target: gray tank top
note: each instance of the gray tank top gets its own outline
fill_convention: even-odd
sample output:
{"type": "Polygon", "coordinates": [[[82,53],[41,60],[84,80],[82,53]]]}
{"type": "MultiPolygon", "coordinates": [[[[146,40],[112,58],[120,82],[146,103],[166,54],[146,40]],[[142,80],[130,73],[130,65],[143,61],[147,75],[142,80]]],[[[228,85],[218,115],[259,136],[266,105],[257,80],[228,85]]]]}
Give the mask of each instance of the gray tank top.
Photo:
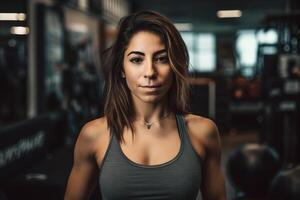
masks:
{"type": "Polygon", "coordinates": [[[100,167],[100,174],[99,181],[102,200],[196,200],[198,192],[200,187],[202,175],[202,159],[195,151],[189,139],[183,117],[180,115],[176,115],[177,126],[181,141],[180,149],[175,158],[165,163],[157,165],[145,165],[136,163],[127,158],[123,152],[118,141],[114,135],[112,136],[101,166],[100,167]]]}

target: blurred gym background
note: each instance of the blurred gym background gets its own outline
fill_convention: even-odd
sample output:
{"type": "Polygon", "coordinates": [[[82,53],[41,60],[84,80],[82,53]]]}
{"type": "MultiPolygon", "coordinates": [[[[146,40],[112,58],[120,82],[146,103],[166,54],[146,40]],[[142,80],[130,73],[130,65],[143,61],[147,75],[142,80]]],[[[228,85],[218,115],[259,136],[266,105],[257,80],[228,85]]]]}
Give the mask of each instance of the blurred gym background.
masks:
{"type": "MultiPolygon", "coordinates": [[[[191,112],[213,119],[218,125],[222,141],[222,164],[226,179],[227,196],[229,200],[245,199],[252,200],[279,199],[289,200],[300,199],[300,170],[298,166],[300,159],[299,151],[300,133],[299,121],[300,67],[299,43],[300,37],[300,2],[295,0],[141,0],[1,0],[0,6],[0,200],[29,199],[42,199],[49,200],[62,199],[72,163],[73,146],[80,129],[85,122],[101,116],[104,96],[103,91],[104,82],[100,66],[100,53],[112,44],[116,35],[117,23],[121,17],[130,13],[146,9],[158,11],[170,18],[176,25],[187,45],[190,56],[190,79],[192,86],[191,112]]],[[[100,191],[95,191],[94,199],[100,191]]]]}

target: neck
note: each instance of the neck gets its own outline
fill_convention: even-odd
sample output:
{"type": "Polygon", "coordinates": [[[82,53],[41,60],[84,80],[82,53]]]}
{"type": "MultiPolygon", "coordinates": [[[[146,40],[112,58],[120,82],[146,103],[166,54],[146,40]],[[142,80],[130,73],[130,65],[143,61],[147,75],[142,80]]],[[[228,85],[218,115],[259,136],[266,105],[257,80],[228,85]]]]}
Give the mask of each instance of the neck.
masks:
{"type": "Polygon", "coordinates": [[[166,100],[165,102],[161,102],[158,104],[147,103],[143,103],[143,105],[135,105],[135,112],[136,114],[134,119],[137,121],[150,122],[158,121],[163,118],[170,114],[170,111],[167,105],[167,104],[166,100]]]}

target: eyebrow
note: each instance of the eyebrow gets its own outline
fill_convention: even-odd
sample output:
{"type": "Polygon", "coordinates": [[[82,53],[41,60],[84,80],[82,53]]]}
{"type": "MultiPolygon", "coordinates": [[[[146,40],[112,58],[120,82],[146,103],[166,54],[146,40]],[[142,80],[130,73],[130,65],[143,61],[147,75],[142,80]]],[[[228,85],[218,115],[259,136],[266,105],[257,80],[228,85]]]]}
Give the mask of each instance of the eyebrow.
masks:
{"type": "MultiPolygon", "coordinates": [[[[145,53],[138,51],[132,51],[126,55],[128,56],[132,54],[136,54],[140,55],[145,56],[145,53]]],[[[166,49],[162,49],[157,51],[154,53],[154,57],[155,56],[159,54],[167,52],[166,51],[166,49]]]]}
{"type": "Polygon", "coordinates": [[[136,51],[131,51],[131,52],[126,55],[128,56],[132,54],[136,54],[144,56],[146,55],[142,52],[136,51]]]}

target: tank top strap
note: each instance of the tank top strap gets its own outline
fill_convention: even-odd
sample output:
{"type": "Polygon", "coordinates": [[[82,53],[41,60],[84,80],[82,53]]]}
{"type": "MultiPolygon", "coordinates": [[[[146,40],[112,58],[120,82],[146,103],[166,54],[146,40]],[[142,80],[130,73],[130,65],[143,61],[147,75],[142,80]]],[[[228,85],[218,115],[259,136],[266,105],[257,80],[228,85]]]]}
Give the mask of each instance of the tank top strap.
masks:
{"type": "Polygon", "coordinates": [[[184,144],[186,151],[188,151],[192,152],[192,154],[196,155],[201,161],[202,163],[202,157],[199,156],[192,144],[191,140],[189,136],[187,127],[185,122],[184,117],[183,115],[176,115],[179,131],[182,138],[182,140],[184,143],[184,144]]]}
{"type": "Polygon", "coordinates": [[[179,114],[176,114],[176,119],[179,131],[180,136],[182,140],[186,140],[187,138],[187,132],[185,123],[183,115],[179,114]]]}

